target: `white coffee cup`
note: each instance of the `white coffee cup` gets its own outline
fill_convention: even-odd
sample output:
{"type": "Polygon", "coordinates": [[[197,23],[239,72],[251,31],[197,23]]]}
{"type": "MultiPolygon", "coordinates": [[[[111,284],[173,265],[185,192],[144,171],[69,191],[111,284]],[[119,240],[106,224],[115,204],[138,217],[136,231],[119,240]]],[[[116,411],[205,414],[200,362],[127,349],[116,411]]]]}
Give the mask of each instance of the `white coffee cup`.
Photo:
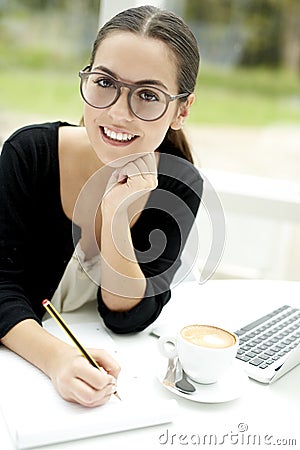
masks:
{"type": "Polygon", "coordinates": [[[176,337],[171,337],[167,336],[159,338],[159,347],[162,354],[169,358],[178,357],[184,370],[189,377],[196,382],[203,384],[209,384],[217,382],[232,364],[235,359],[238,348],[238,338],[234,333],[218,327],[210,325],[195,324],[183,327],[178,333],[176,337]]]}

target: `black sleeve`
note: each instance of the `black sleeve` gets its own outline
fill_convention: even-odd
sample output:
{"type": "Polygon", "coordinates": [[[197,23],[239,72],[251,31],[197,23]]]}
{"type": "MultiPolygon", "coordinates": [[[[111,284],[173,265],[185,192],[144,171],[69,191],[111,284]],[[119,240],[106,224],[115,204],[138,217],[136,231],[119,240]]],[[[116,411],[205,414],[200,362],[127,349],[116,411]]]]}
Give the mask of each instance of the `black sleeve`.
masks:
{"type": "Polygon", "coordinates": [[[103,302],[101,295],[101,289],[98,290],[98,309],[107,327],[117,333],[125,333],[141,331],[151,324],[160,314],[164,306],[171,298],[170,284],[181,263],[181,254],[194,221],[199,207],[203,186],[203,182],[197,169],[187,161],[170,155],[162,155],[159,166],[158,187],[152,192],[148,202],[139,219],[131,230],[132,238],[137,259],[146,279],[146,290],[143,300],[136,306],[130,310],[125,312],[110,311],[103,302]]]}
{"type": "Polygon", "coordinates": [[[0,277],[0,338],[4,336],[14,325],[24,319],[31,318],[39,321],[29,302],[24,289],[25,281],[25,274],[24,269],[26,262],[26,253],[31,250],[25,244],[30,233],[27,226],[30,222],[33,207],[32,196],[32,192],[33,174],[31,169],[34,165],[34,161],[22,157],[10,142],[6,142],[1,153],[0,164],[0,277]]]}
{"type": "Polygon", "coordinates": [[[57,286],[73,250],[72,233],[72,223],[64,217],[60,201],[59,177],[57,148],[58,128],[62,123],[53,123],[28,126],[16,131],[4,144],[0,159],[0,339],[18,323],[26,319],[35,319],[39,324],[45,311],[41,303],[44,298],[51,298],[57,286]]]}

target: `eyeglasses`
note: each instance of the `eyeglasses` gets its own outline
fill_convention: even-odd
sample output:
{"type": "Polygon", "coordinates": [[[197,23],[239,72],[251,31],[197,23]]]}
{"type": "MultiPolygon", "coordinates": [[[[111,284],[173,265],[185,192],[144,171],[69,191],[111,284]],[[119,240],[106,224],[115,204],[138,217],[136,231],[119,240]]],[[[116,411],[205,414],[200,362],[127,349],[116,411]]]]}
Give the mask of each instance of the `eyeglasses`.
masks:
{"type": "Polygon", "coordinates": [[[104,109],[113,105],[119,98],[121,94],[121,88],[123,87],[129,90],[127,98],[129,108],[132,113],[138,118],[145,121],[154,121],[159,119],[164,115],[167,110],[169,103],[180,98],[188,97],[189,93],[184,93],[176,95],[170,95],[156,87],[145,85],[138,85],[122,82],[105,73],[99,72],[89,72],[90,66],[88,66],[79,72],[80,80],[81,78],[80,90],[83,100],[92,107],[100,109],[104,109]]]}

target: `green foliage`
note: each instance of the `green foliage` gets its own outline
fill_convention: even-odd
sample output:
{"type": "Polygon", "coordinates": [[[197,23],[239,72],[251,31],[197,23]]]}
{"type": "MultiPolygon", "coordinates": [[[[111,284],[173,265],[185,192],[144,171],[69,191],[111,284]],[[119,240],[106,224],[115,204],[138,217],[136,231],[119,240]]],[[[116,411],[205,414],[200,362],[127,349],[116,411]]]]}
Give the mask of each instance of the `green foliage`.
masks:
{"type": "MultiPolygon", "coordinates": [[[[79,68],[85,64],[89,58],[90,49],[98,28],[98,15],[87,10],[79,11],[74,9],[60,11],[53,9],[46,11],[25,9],[24,5],[17,9],[11,8],[6,15],[0,16],[0,69],[7,67],[47,68],[59,70],[69,68],[79,68]]],[[[20,4],[14,0],[12,4],[20,4]]]]}
{"type": "MultiPolygon", "coordinates": [[[[240,65],[245,66],[254,66],[258,65],[267,66],[288,66],[296,68],[296,71],[300,72],[300,61],[299,50],[292,56],[297,60],[292,64],[287,62],[284,49],[287,46],[300,49],[299,27],[300,19],[300,5],[299,0],[186,0],[185,4],[186,6],[185,10],[187,19],[193,22],[198,21],[200,27],[209,24],[211,28],[217,31],[217,27],[222,25],[229,30],[235,27],[243,29],[243,35],[245,38],[240,42],[236,42],[236,45],[240,45],[242,49],[240,60],[240,65]],[[299,25],[293,27],[289,26],[292,20],[299,25]]],[[[205,51],[205,39],[203,39],[202,45],[205,51]]]]}
{"type": "Polygon", "coordinates": [[[41,70],[24,69],[12,70],[8,69],[0,71],[0,81],[2,89],[1,96],[1,108],[16,114],[26,114],[44,117],[46,118],[71,120],[78,122],[81,116],[82,110],[82,102],[79,91],[79,78],[76,72],[68,71],[64,71],[57,72],[41,70]]]}
{"type": "Polygon", "coordinates": [[[197,21],[209,23],[225,23],[231,20],[233,4],[232,0],[189,0],[185,2],[185,16],[187,20],[193,21],[197,21]]]}
{"type": "Polygon", "coordinates": [[[215,68],[204,67],[200,74],[197,90],[197,100],[195,105],[192,109],[190,121],[196,124],[207,123],[252,126],[262,126],[280,122],[300,124],[300,80],[296,75],[282,70],[256,69],[219,70],[215,68]]]}
{"type": "Polygon", "coordinates": [[[274,65],[278,66],[280,63],[281,51],[280,53],[281,45],[283,21],[283,13],[281,5],[273,0],[251,0],[246,3],[244,11],[245,17],[245,22],[248,32],[248,36],[241,61],[241,65],[247,65],[251,66],[260,64],[263,65],[274,65]]]}
{"type": "Polygon", "coordinates": [[[99,8],[99,0],[12,0],[6,1],[10,3],[10,8],[15,10],[21,8],[24,10],[38,10],[42,11],[51,9],[58,10],[66,10],[72,8],[83,8],[87,10],[94,10],[99,8]]]}

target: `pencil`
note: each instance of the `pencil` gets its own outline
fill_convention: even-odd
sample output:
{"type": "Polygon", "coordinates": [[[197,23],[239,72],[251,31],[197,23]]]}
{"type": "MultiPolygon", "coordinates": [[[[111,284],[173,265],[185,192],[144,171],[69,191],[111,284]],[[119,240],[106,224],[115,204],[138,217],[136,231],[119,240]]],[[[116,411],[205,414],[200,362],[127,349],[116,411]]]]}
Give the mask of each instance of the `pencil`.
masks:
{"type": "MultiPolygon", "coordinates": [[[[42,304],[47,311],[52,317],[66,333],[90,364],[94,367],[101,371],[106,373],[105,369],[99,365],[95,360],[87,351],[82,345],[70,329],[62,317],[56,309],[51,303],[48,299],[42,300],[42,304]]],[[[117,398],[121,400],[116,390],[114,394],[117,398]]]]}

